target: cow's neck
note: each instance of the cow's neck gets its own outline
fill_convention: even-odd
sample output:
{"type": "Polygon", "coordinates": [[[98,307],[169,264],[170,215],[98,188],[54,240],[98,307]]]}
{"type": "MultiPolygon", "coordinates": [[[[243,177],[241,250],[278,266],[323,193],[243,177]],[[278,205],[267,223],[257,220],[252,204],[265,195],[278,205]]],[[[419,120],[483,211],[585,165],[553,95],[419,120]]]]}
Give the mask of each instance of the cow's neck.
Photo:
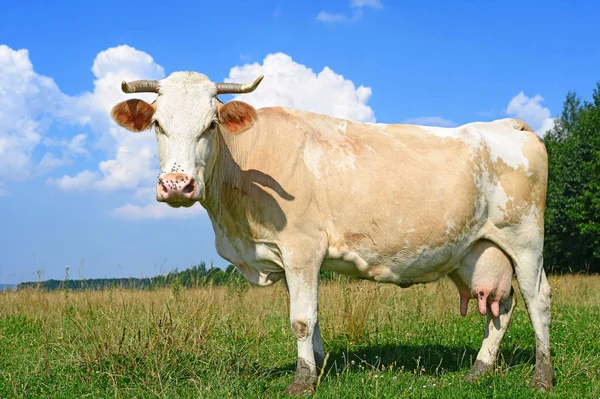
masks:
{"type": "Polygon", "coordinates": [[[248,194],[252,184],[248,174],[246,166],[249,162],[250,157],[256,146],[256,132],[245,132],[246,134],[235,135],[225,131],[215,130],[214,135],[216,157],[212,171],[206,182],[206,198],[203,204],[211,216],[219,225],[222,231],[229,235],[241,237],[246,235],[248,231],[252,230],[247,216],[255,211],[248,194]]]}

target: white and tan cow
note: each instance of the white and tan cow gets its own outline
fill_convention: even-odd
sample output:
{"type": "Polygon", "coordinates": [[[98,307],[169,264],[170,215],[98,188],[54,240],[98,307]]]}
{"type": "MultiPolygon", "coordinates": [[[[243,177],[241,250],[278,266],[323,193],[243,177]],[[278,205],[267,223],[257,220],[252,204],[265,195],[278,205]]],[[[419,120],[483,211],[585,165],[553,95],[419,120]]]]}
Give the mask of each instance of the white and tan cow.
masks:
{"type": "Polygon", "coordinates": [[[291,328],[297,339],[298,355],[296,379],[288,389],[292,394],[313,390],[324,355],[317,318],[318,277],[320,268],[403,287],[430,282],[449,276],[459,288],[462,314],[466,314],[469,298],[477,298],[480,313],[487,314],[486,335],[469,379],[491,369],[516,302],[511,282],[514,271],[530,315],[536,338],[536,364],[533,384],[541,389],[551,389],[554,377],[549,348],[550,290],[542,264],[545,198],[547,183],[547,155],[543,143],[523,121],[510,119],[468,124],[454,128],[439,128],[396,124],[359,123],[302,111],[275,107],[256,110],[246,103],[234,101],[224,104],[217,99],[217,94],[250,92],[258,86],[262,77],[249,84],[215,84],[202,74],[179,71],[160,81],[122,82],[125,93],[154,92],[159,94],[153,104],[132,98],[113,107],[112,116],[119,125],[136,132],[155,127],[161,171],[156,189],[157,200],[176,207],[201,203],[213,223],[219,255],[236,265],[248,281],[265,286],[284,278],[289,293],[291,328]]]}

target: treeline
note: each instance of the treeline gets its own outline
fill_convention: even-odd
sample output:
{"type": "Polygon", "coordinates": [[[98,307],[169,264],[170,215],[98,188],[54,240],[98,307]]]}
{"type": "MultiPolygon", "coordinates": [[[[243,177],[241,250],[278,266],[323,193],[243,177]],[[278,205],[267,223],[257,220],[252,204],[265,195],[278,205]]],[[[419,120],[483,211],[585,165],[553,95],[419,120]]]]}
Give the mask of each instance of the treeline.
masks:
{"type": "Polygon", "coordinates": [[[555,122],[554,128],[545,134],[544,141],[548,153],[549,165],[547,204],[545,218],[545,232],[544,263],[546,270],[552,273],[600,273],[600,81],[593,92],[592,101],[583,101],[573,91],[567,94],[561,116],[555,122]]]}
{"type": "Polygon", "coordinates": [[[25,282],[18,285],[17,289],[33,288],[52,291],[65,289],[76,290],[99,290],[112,288],[135,289],[152,289],[156,288],[169,287],[175,284],[186,288],[201,287],[211,284],[214,285],[222,285],[228,283],[236,283],[246,281],[233,265],[229,265],[225,270],[213,267],[207,269],[205,262],[201,263],[183,271],[174,270],[166,274],[148,278],[105,278],[66,280],[49,280],[38,282],[25,282]]]}
{"type": "MultiPolygon", "coordinates": [[[[178,286],[178,287],[191,288],[204,287],[208,285],[218,286],[227,284],[244,285],[250,285],[237,269],[231,263],[225,270],[213,267],[207,269],[205,262],[199,264],[182,271],[174,270],[164,275],[148,278],[98,278],[94,279],[58,280],[53,279],[39,282],[25,282],[18,285],[17,290],[31,288],[50,291],[61,290],[99,290],[115,288],[128,289],[151,289],[178,286]]],[[[321,281],[330,281],[336,276],[333,272],[321,271],[321,281]]]]}

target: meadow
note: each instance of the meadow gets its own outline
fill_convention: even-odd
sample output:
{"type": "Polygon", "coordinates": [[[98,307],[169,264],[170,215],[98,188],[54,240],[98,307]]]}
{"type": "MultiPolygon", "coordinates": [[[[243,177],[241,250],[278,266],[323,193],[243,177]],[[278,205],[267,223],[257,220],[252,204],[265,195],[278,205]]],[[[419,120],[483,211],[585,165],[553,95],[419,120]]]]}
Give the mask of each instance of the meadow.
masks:
{"type": "MultiPolygon", "coordinates": [[[[177,286],[152,290],[109,289],[101,291],[70,291],[48,292],[32,289],[0,293],[0,398],[174,398],[262,398],[279,397],[294,377],[296,344],[289,326],[287,294],[282,284],[267,288],[248,288],[245,284],[188,289],[177,286]]],[[[600,398],[600,276],[570,276],[550,277],[553,293],[551,335],[552,353],[557,380],[554,391],[546,395],[530,388],[534,364],[534,335],[523,301],[520,296],[494,372],[473,383],[463,382],[480,347],[485,321],[472,302],[467,317],[459,316],[459,295],[449,280],[405,289],[369,282],[346,282],[342,279],[322,284],[320,290],[320,324],[328,359],[317,389],[316,398],[538,398],[600,398]]]]}

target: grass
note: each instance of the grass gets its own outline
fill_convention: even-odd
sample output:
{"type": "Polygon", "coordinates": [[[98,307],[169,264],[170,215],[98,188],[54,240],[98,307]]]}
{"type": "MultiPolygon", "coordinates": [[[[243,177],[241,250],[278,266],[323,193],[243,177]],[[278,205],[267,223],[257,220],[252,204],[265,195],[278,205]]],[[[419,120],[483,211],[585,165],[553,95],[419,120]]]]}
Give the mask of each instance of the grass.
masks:
{"type": "MultiPolygon", "coordinates": [[[[64,292],[43,292],[32,290],[0,293],[0,398],[52,398],[93,397],[152,398],[156,397],[251,398],[279,397],[292,378],[295,367],[296,345],[289,326],[287,296],[281,283],[269,288],[218,287],[198,289],[139,291],[114,289],[102,291],[64,292]]],[[[533,375],[534,341],[533,331],[521,298],[504,341],[498,366],[493,373],[472,384],[463,382],[480,347],[485,319],[477,314],[473,302],[467,318],[460,317],[458,291],[447,281],[404,289],[368,282],[322,284],[320,292],[320,317],[324,343],[330,358],[315,397],[326,398],[463,398],[467,397],[530,398],[543,397],[600,398],[600,277],[563,276],[550,278],[553,291],[551,338],[554,365],[557,378],[555,390],[547,396],[528,387],[533,375]]]]}

